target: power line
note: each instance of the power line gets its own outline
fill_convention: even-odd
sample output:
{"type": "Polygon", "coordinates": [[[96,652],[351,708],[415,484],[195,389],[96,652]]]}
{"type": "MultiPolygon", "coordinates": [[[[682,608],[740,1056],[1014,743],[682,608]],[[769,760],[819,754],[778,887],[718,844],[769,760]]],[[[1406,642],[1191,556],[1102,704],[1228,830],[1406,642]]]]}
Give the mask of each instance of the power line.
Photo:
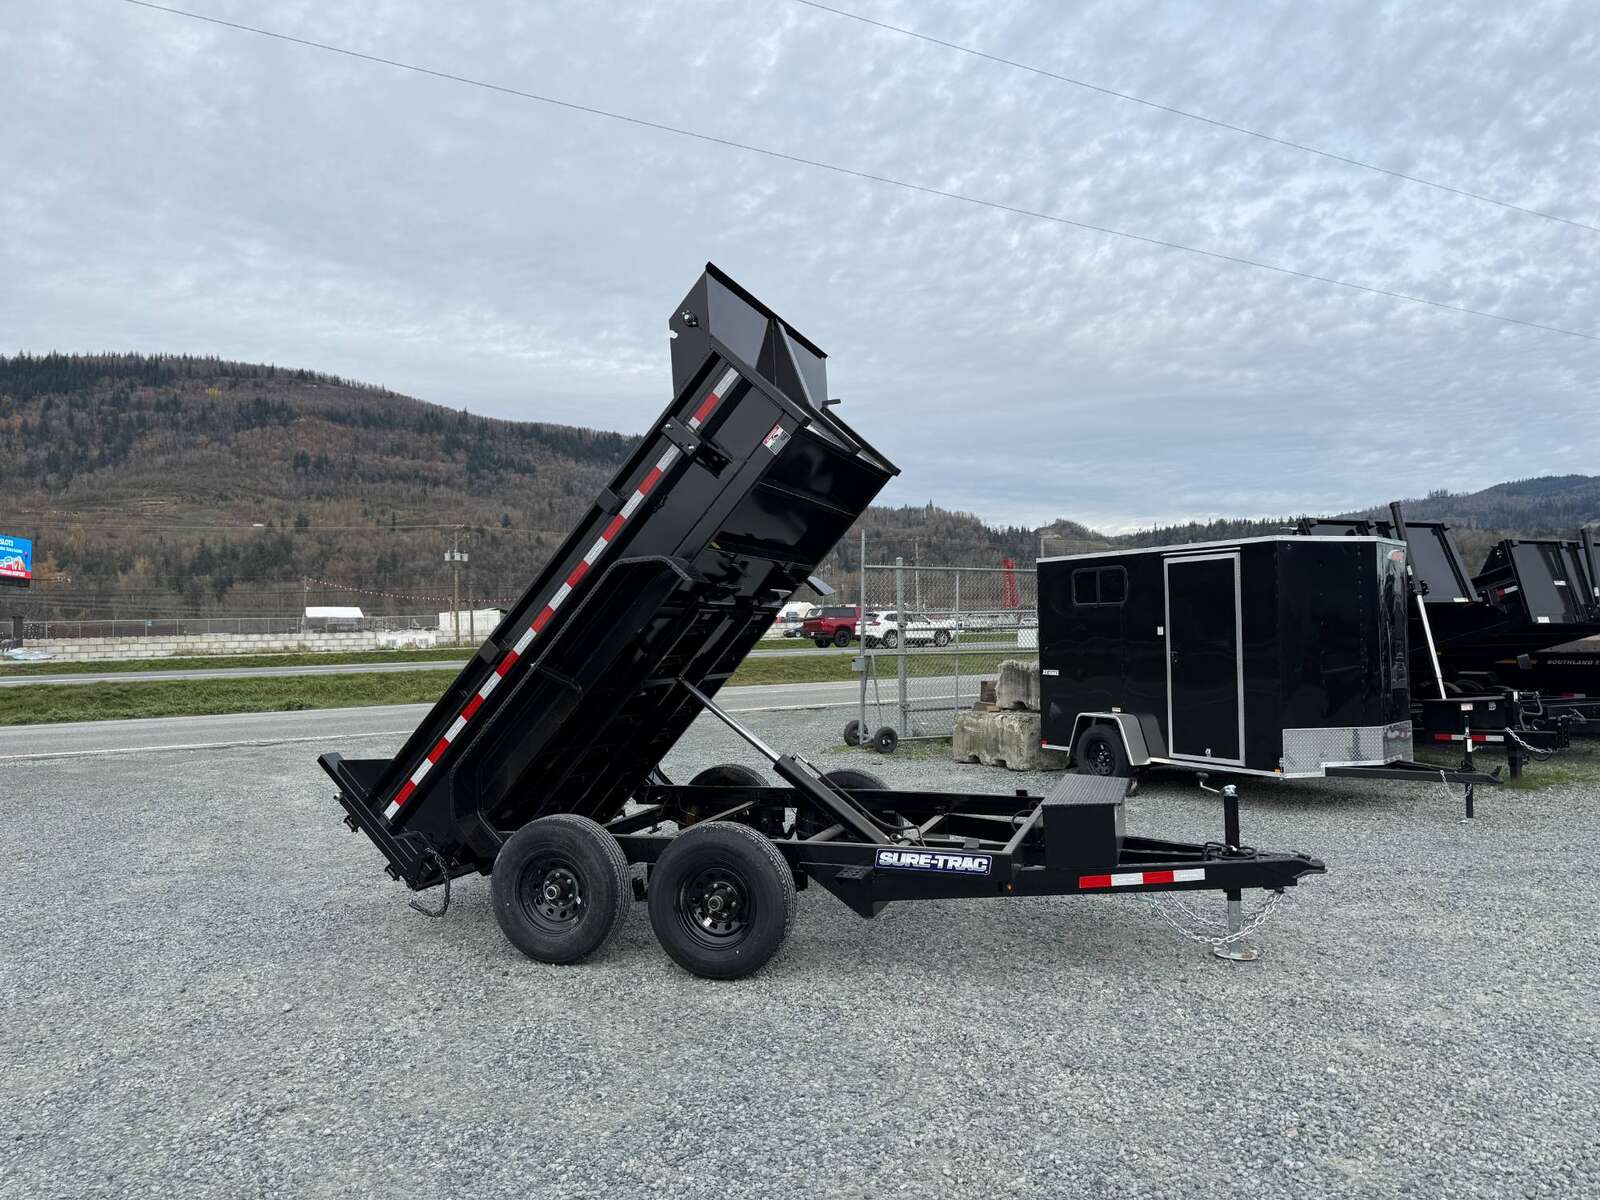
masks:
{"type": "Polygon", "coordinates": [[[1022,71],[1281,146],[1394,178],[1524,214],[1598,233],[1600,227],[1548,212],[1520,205],[1433,179],[1417,176],[1163,103],[983,51],[978,49],[812,0],[794,0],[804,6],[1022,71]]]}
{"type": "Polygon", "coordinates": [[[1118,229],[970,195],[903,180],[824,161],[451,73],[141,0],[123,0],[127,4],[395,68],[682,137],[884,185],[1111,236],[1144,244],[1369,294],[1591,341],[1600,341],[1600,335],[1538,322],[1301,270],[1259,260],[1118,229]]]}

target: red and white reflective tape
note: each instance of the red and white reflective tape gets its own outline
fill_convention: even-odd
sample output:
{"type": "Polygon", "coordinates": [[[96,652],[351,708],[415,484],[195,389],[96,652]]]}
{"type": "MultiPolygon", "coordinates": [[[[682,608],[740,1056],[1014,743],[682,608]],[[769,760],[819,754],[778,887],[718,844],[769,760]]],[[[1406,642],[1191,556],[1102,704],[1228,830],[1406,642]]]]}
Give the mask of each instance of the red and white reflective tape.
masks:
{"type": "MultiPolygon", "coordinates": [[[[563,582],[554,592],[513,647],[507,651],[453,722],[401,787],[385,810],[386,819],[393,821],[423,780],[521,657],[605,551],[681,454],[677,446],[669,445],[563,582]]],[[[701,427],[737,380],[737,372],[729,367],[711,391],[698,405],[686,423],[691,430],[701,427]]]]}
{"type": "MultiPolygon", "coordinates": [[[[1506,740],[1504,735],[1475,733],[1470,736],[1473,744],[1500,743],[1506,740]]],[[[1446,743],[1463,741],[1467,735],[1460,733],[1434,733],[1433,741],[1446,743]]]]}
{"type": "Polygon", "coordinates": [[[1078,886],[1083,889],[1154,885],[1204,881],[1206,872],[1204,868],[1162,870],[1079,876],[1078,886]]]}

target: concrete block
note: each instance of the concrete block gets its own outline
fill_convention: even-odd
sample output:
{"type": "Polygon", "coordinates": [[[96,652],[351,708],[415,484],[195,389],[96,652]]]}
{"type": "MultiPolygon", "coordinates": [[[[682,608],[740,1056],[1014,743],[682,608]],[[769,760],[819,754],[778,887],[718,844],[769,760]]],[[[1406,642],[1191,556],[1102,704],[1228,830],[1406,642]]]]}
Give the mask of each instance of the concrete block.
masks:
{"type": "Polygon", "coordinates": [[[1062,752],[1043,749],[1040,744],[1040,714],[1023,711],[986,712],[969,710],[957,712],[952,742],[953,759],[958,762],[974,762],[1016,770],[1064,770],[1067,765],[1067,755],[1062,752]]]}
{"type": "Polygon", "coordinates": [[[1038,661],[1006,660],[1000,663],[996,691],[996,703],[1001,710],[1023,709],[1034,712],[1040,711],[1040,667],[1038,661]]]}

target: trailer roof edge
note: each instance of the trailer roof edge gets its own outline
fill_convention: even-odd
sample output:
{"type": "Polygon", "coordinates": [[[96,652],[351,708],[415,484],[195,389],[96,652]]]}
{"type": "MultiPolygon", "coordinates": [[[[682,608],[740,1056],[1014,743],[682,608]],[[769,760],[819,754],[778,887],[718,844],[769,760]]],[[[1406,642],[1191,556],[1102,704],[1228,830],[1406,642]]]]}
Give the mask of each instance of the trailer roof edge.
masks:
{"type": "Polygon", "coordinates": [[[1036,564],[1151,553],[1187,553],[1192,551],[1226,549],[1253,544],[1284,542],[1288,543],[1321,542],[1388,544],[1404,548],[1406,543],[1394,538],[1374,536],[1332,535],[1305,536],[1285,534],[1197,543],[1183,543],[1170,545],[1099,551],[1037,558],[1036,564]]]}

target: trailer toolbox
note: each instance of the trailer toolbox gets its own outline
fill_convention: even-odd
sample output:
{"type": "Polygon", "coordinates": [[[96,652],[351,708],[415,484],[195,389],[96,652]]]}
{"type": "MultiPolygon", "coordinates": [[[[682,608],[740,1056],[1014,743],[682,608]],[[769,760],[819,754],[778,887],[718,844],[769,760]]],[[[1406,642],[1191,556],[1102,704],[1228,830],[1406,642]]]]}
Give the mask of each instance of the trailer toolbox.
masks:
{"type": "Polygon", "coordinates": [[[715,695],[800,586],[827,587],[811,573],[898,470],[837,416],[827,395],[824,352],[718,269],[711,264],[670,317],[674,398],[613,481],[393,758],[321,757],[352,829],[363,831],[387,857],[389,873],[417,891],[443,885],[443,911],[453,876],[490,873],[494,910],[507,937],[528,956],[547,962],[576,962],[606,943],[630,899],[645,897],[661,946],[685,968],[710,978],[746,975],[772,956],[794,917],[796,891],[814,880],[864,916],[900,899],[1215,888],[1236,902],[1243,887],[1279,891],[1324,866],[1313,857],[1242,849],[1235,834],[1227,843],[1181,844],[1122,835],[1121,799],[894,791],[865,771],[822,771],[800,756],[773,749],[718,705],[715,695]],[[746,766],[723,764],[676,785],[659,768],[663,756],[702,712],[727,724],[767,761],[778,783],[746,766]]]}

